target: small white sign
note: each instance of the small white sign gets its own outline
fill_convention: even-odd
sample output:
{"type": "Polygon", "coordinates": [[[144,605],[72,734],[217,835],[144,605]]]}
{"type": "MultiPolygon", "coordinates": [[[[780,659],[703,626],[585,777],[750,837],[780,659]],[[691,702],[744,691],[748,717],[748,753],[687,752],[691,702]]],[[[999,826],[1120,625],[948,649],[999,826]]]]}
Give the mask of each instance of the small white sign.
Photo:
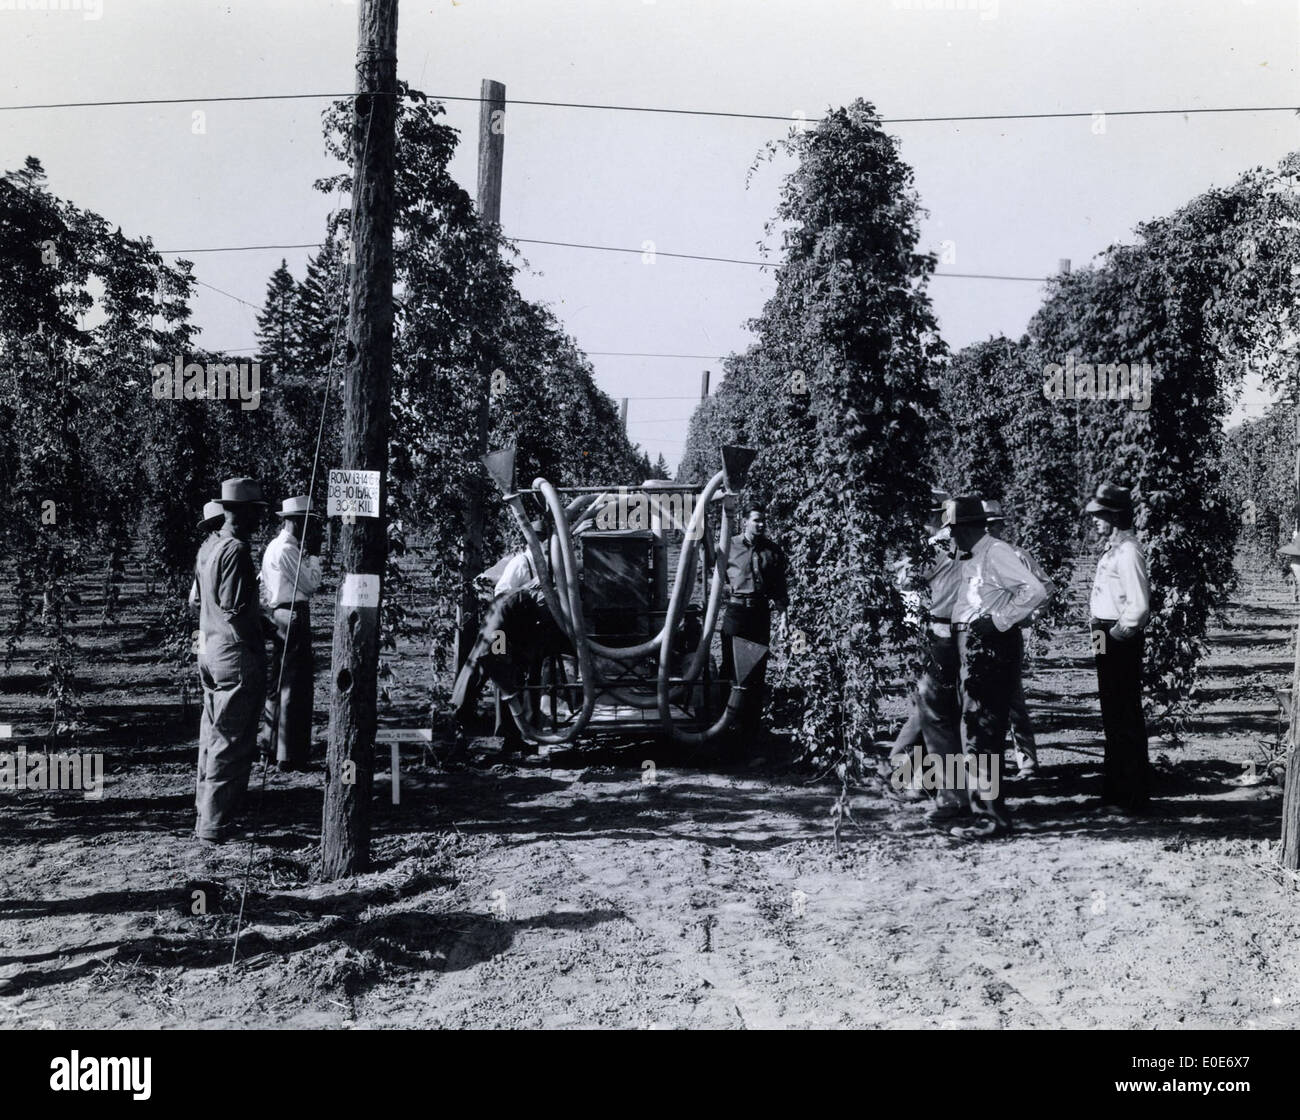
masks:
{"type": "Polygon", "coordinates": [[[380,583],[378,574],[349,574],[344,576],[340,591],[340,604],[346,607],[368,607],[377,608],[379,604],[379,593],[380,583]]]}
{"type": "Polygon", "coordinates": [[[432,742],[432,729],[377,728],[375,735],[376,743],[391,742],[432,742]]]}
{"type": "Polygon", "coordinates": [[[380,471],[331,469],[329,473],[327,515],[331,517],[350,514],[359,517],[379,517],[380,471]]]}

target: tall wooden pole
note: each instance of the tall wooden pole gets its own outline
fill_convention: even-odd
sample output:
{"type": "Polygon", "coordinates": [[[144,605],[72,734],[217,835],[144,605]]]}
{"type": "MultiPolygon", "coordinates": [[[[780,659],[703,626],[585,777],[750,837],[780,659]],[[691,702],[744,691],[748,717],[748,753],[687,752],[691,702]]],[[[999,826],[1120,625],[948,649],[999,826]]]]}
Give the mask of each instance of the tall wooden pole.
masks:
{"type": "Polygon", "coordinates": [[[478,162],[478,182],[477,201],[480,215],[486,223],[500,225],[500,219],[504,142],[505,86],[496,80],[482,79],[481,86],[478,162]]]}
{"type": "Polygon", "coordinates": [[[710,371],[706,369],[702,372],[701,385],[701,402],[705,401],[709,396],[710,382],[710,371]]]}
{"type": "Polygon", "coordinates": [[[628,406],[629,402],[629,398],[622,398],[620,406],[620,427],[625,437],[627,433],[628,406]]]}
{"type": "Polygon", "coordinates": [[[356,96],[353,116],[352,263],[343,401],[344,413],[343,468],[380,472],[379,517],[359,517],[343,524],[340,549],[344,574],[336,603],[332,653],[330,726],[322,833],[322,875],[329,881],[364,871],[369,861],[369,820],[376,721],[380,594],[387,553],[385,503],[393,323],[393,260],[397,0],[360,0],[356,96]]]}
{"type": "Polygon", "coordinates": [[[1285,760],[1286,766],[1284,784],[1280,845],[1281,849],[1280,860],[1282,866],[1292,870],[1300,870],[1300,749],[1297,745],[1300,741],[1297,737],[1300,732],[1300,628],[1298,628],[1295,646],[1295,656],[1291,685],[1291,706],[1285,760]]]}
{"type": "MultiPolygon", "coordinates": [[[[1283,867],[1293,870],[1300,870],[1300,626],[1296,631],[1294,664],[1291,685],[1291,706],[1287,740],[1286,764],[1282,810],[1280,861],[1283,867]]],[[[1300,377],[1294,395],[1296,414],[1296,472],[1295,477],[1296,517],[1300,519],[1300,377]]],[[[1300,569],[1292,567],[1293,573],[1300,578],[1300,569]]],[[[1297,557],[1286,557],[1293,562],[1297,557]]]]}
{"type": "MultiPolygon", "coordinates": [[[[478,603],[473,582],[476,575],[486,567],[484,539],[489,495],[488,483],[479,466],[480,457],[487,452],[490,429],[494,366],[492,355],[484,354],[478,372],[475,453],[469,469],[464,526],[464,547],[462,552],[460,605],[458,612],[456,667],[463,665],[475,641],[479,625],[478,603]]],[[[478,180],[477,203],[480,217],[485,224],[500,226],[500,214],[505,123],[505,85],[485,78],[481,84],[481,100],[478,149],[478,180]]]]}

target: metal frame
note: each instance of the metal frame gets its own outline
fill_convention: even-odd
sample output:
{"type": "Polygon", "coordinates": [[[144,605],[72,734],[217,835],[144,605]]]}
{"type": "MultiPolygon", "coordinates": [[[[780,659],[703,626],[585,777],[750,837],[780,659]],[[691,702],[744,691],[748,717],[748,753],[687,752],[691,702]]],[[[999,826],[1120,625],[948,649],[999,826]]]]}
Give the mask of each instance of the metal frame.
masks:
{"type": "MultiPolygon", "coordinates": [[[[600,701],[609,698],[621,707],[657,714],[658,728],[680,744],[699,745],[714,739],[735,721],[746,690],[744,680],[732,682],[723,712],[709,725],[699,728],[700,714],[709,712],[709,654],[720,608],[732,533],[730,502],[722,501],[719,543],[715,550],[707,529],[709,504],[717,497],[731,496],[752,456],[748,449],[724,448],[724,467],[703,486],[578,487],[556,488],[546,478],[536,477],[529,489],[513,490],[513,451],[498,451],[484,457],[484,463],[502,491],[528,547],[546,605],[574,650],[578,677],[565,683],[529,685],[507,702],[526,739],[547,745],[570,744],[585,732],[600,701]],[[628,647],[605,646],[590,636],[583,611],[573,527],[597,515],[609,502],[635,490],[648,495],[699,492],[685,535],[662,627],[651,637],[628,647]],[[679,676],[671,675],[674,642],[691,598],[698,562],[712,568],[697,646],[687,654],[679,676]],[[539,495],[554,525],[548,557],[524,507],[523,494],[539,495]],[[550,731],[539,727],[527,699],[534,691],[552,696],[550,731]],[[563,727],[558,723],[556,698],[565,691],[571,696],[581,688],[582,707],[563,727]],[[634,664],[651,656],[656,660],[653,678],[637,672],[634,664]],[[704,688],[694,717],[685,713],[687,699],[699,687],[704,688]],[[613,676],[597,672],[595,662],[598,657],[619,667],[613,676]],[[625,686],[654,688],[653,696],[630,694],[625,686]],[[560,494],[575,495],[566,506],[560,494]]],[[[598,724],[601,731],[646,730],[646,719],[621,721],[617,718],[598,724]]],[[[755,646],[748,657],[734,660],[754,665],[766,648],[735,637],[734,642],[755,646]]]]}

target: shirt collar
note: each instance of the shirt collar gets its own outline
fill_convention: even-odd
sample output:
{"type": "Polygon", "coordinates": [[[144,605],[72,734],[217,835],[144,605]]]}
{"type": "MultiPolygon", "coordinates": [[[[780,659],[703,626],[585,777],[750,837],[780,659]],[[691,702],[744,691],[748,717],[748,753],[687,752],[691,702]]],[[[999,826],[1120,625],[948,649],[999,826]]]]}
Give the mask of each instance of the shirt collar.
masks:
{"type": "Polygon", "coordinates": [[[1136,540],[1136,534],[1134,529],[1128,529],[1114,528],[1111,534],[1107,541],[1107,550],[1111,549],[1128,540],[1136,540]]]}
{"type": "Polygon", "coordinates": [[[970,551],[973,558],[982,556],[991,548],[995,540],[992,535],[986,533],[980,540],[973,545],[970,551]]]}

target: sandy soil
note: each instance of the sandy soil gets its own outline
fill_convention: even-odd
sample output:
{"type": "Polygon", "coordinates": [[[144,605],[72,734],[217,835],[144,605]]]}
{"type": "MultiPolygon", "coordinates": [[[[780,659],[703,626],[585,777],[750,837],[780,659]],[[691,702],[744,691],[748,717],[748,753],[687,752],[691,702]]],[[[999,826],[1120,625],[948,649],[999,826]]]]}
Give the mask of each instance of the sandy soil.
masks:
{"type": "MultiPolygon", "coordinates": [[[[1160,802],[1152,818],[1136,821],[1098,813],[1100,727],[1085,636],[1061,633],[1042,652],[1028,690],[1040,731],[1042,773],[1010,788],[1016,835],[984,845],[955,842],[923,825],[920,806],[894,800],[883,788],[858,790],[838,850],[831,832],[835,787],[785,764],[708,771],[683,765],[650,742],[572,752],[505,767],[485,740],[470,767],[445,771],[408,752],[401,806],[389,805],[382,780],[375,800],[376,870],[349,882],[313,883],[322,772],[269,776],[261,803],[238,964],[230,965],[239,889],[251,852],[245,843],[207,851],[191,840],[194,722],[180,723],[173,680],[154,663],[144,622],[101,633],[87,627],[91,724],[76,747],[105,752],[109,781],[102,801],[64,792],[0,793],[0,1025],[23,1027],[804,1027],[1009,1027],[1294,1028],[1300,1025],[1300,891],[1274,864],[1281,790],[1248,766],[1276,752],[1279,712],[1272,693],[1290,669],[1291,594],[1272,573],[1249,573],[1215,635],[1199,713],[1183,746],[1153,740],[1160,802]],[[193,915],[194,890],[203,890],[209,913],[193,915]],[[643,782],[643,760],[655,760],[655,785],[643,782]]],[[[37,730],[29,660],[0,677],[0,700],[20,737],[37,730]]],[[[422,655],[412,647],[403,660],[414,673],[422,655]]]]}

